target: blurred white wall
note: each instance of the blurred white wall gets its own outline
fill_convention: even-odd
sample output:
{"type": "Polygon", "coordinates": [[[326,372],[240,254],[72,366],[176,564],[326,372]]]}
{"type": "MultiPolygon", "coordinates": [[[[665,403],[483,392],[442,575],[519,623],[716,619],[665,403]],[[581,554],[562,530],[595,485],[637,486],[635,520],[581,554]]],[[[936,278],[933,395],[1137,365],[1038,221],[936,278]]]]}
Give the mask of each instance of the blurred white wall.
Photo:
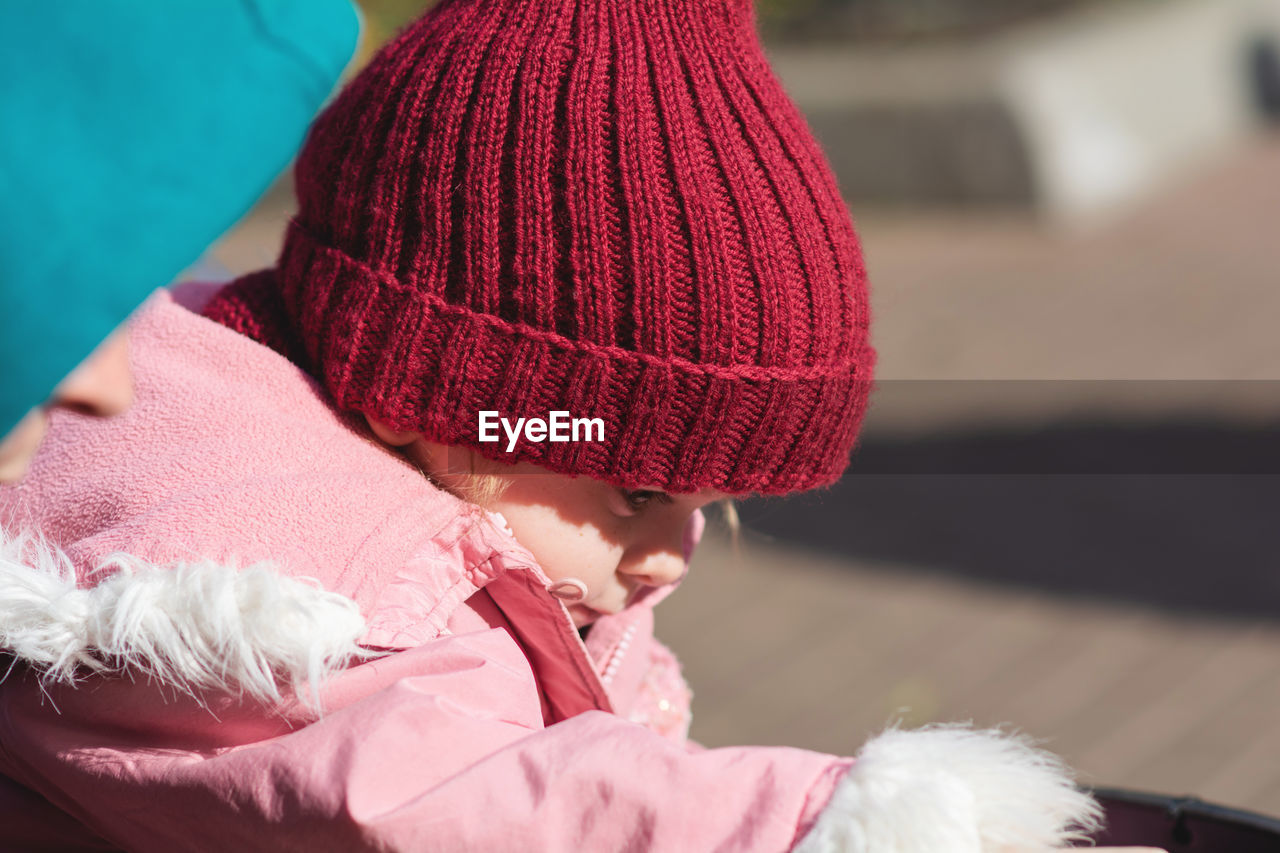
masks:
{"type": "Polygon", "coordinates": [[[1259,123],[1248,86],[1248,45],[1262,32],[1280,40],[1280,3],[1255,0],[1180,0],[1176,2],[1112,3],[1071,19],[1024,33],[1006,43],[999,85],[1027,139],[1041,208],[1056,218],[1076,221],[1126,206],[1236,143],[1259,123]]]}

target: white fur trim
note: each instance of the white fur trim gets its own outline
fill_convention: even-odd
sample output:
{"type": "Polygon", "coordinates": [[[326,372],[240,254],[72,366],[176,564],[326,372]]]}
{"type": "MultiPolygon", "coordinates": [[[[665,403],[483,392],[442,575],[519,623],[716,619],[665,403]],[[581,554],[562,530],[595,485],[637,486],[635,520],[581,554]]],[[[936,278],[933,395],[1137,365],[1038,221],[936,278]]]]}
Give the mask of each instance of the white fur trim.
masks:
{"type": "Polygon", "coordinates": [[[1076,788],[1064,763],[1052,754],[1034,747],[1025,737],[949,724],[911,731],[890,729],[867,743],[806,837],[794,848],[797,853],[995,853],[1008,850],[1054,847],[1085,838],[1100,826],[1101,809],[1091,797],[1076,788]]]}
{"type": "Polygon", "coordinates": [[[67,555],[32,536],[0,537],[0,647],[38,669],[44,682],[73,683],[85,671],[141,674],[199,699],[208,691],[233,692],[261,701],[280,701],[279,683],[295,689],[308,685],[302,701],[318,710],[318,687],[328,675],[365,653],[356,645],[366,628],[355,602],[306,580],[287,577],[259,564],[241,570],[207,561],[159,567],[125,555],[114,555],[98,568],[115,573],[90,589],[77,588],[75,571],[67,555]]]}

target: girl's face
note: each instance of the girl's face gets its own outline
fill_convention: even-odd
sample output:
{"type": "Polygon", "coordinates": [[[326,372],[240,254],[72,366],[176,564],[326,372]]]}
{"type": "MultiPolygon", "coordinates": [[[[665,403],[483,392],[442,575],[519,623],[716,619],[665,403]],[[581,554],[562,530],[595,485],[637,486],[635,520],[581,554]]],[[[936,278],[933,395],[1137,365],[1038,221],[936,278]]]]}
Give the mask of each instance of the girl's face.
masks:
{"type": "MultiPolygon", "coordinates": [[[[589,477],[558,474],[527,462],[506,464],[415,437],[405,448],[407,455],[436,480],[447,487],[479,474],[497,478],[502,489],[497,497],[484,500],[485,507],[505,516],[517,540],[530,551],[553,582],[574,578],[586,585],[586,596],[579,602],[565,603],[577,626],[587,625],[602,615],[620,612],[644,590],[676,581],[685,572],[684,545],[686,528],[696,510],[727,495],[710,489],[691,494],[671,495],[652,489],[625,489],[589,477]]],[[[395,437],[374,427],[384,440],[395,437]]]]}
{"type": "Polygon", "coordinates": [[[685,570],[684,545],[686,528],[696,510],[725,495],[711,490],[686,495],[670,495],[654,489],[626,489],[587,477],[552,473],[526,462],[507,466],[505,491],[488,506],[506,517],[516,538],[531,551],[552,580],[578,579],[586,585],[587,595],[582,601],[566,605],[579,628],[602,615],[620,612],[644,589],[666,585],[680,578],[685,570]]]}

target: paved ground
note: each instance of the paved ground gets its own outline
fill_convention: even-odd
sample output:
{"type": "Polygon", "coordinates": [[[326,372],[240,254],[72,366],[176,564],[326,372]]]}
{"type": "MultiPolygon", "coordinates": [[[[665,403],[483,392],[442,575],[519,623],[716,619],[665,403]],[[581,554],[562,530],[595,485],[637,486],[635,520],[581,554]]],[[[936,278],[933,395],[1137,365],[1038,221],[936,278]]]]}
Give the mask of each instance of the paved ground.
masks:
{"type": "Polygon", "coordinates": [[[875,283],[876,337],[882,354],[881,379],[1280,379],[1280,336],[1273,333],[1280,309],[1280,247],[1275,234],[1280,205],[1280,136],[1256,139],[1116,220],[1077,233],[1042,231],[1033,220],[1010,215],[887,215],[854,209],[875,283]]]}
{"type": "MultiPolygon", "coordinates": [[[[1197,796],[1280,815],[1280,536],[1280,464],[1273,465],[1280,396],[1267,380],[1280,380],[1280,240],[1280,139],[1260,139],[1127,216],[1089,234],[1053,234],[1012,215],[856,213],[875,283],[876,335],[885,379],[859,463],[838,489],[805,502],[745,506],[753,526],[774,535],[746,534],[738,553],[712,536],[684,588],[659,612],[660,631],[682,656],[696,695],[694,735],[707,744],[782,743],[846,753],[890,718],[1010,723],[1050,742],[1095,782],[1197,796]]],[[[277,193],[219,248],[218,257],[235,271],[269,264],[288,210],[287,193],[277,193]]]]}

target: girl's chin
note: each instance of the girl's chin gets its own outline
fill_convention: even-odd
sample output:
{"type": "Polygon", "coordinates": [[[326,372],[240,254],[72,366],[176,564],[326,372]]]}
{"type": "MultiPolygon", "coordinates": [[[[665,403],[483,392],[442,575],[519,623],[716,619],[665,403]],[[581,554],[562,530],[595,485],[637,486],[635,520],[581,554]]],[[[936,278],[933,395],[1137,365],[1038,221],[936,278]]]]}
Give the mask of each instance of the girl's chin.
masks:
{"type": "Polygon", "coordinates": [[[576,626],[580,628],[592,623],[603,616],[608,615],[607,611],[598,610],[582,604],[569,604],[567,608],[576,626]]]}

